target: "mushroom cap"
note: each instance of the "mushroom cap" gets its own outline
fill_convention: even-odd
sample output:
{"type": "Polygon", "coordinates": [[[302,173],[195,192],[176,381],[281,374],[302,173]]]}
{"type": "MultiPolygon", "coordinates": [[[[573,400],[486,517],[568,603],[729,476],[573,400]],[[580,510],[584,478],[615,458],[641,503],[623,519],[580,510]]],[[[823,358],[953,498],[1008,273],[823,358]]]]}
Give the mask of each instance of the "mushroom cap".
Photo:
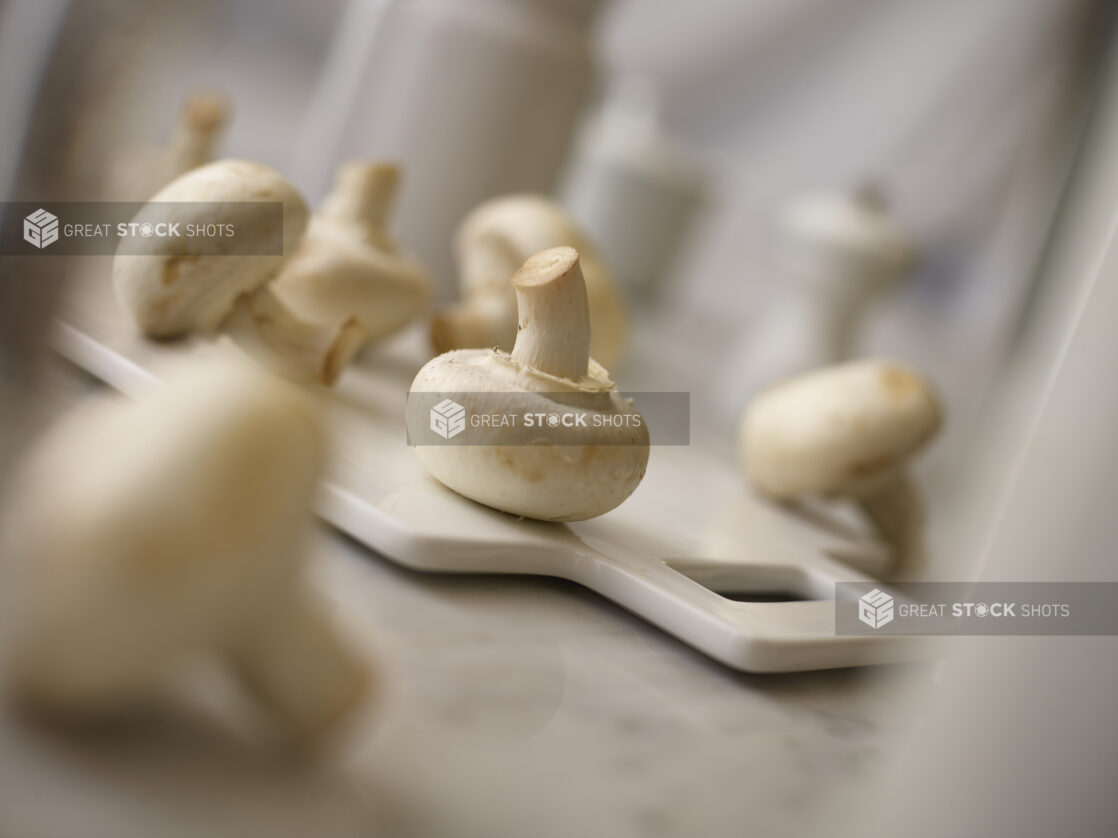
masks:
{"type": "MultiPolygon", "coordinates": [[[[649,452],[647,427],[642,421],[639,426],[621,425],[594,432],[596,441],[605,435],[617,444],[560,445],[544,442],[513,445],[467,444],[414,445],[416,454],[432,475],[447,487],[482,504],[520,516],[549,521],[577,521],[601,515],[622,503],[638,486],[646,470],[649,452]]],[[[630,402],[618,393],[602,367],[591,360],[589,373],[580,383],[560,379],[520,365],[505,354],[494,350],[459,350],[440,355],[422,368],[413,382],[411,392],[446,394],[462,405],[468,415],[497,413],[499,402],[487,394],[509,393],[509,413],[539,412],[544,414],[570,410],[572,405],[562,401],[565,394],[576,396],[576,409],[601,414],[636,414],[630,402]]],[[[497,430],[486,438],[501,439],[502,432],[497,430]]],[[[468,427],[465,433],[478,432],[468,427]]]]}
{"type": "Polygon", "coordinates": [[[784,499],[811,493],[828,494],[854,490],[890,473],[934,436],[942,420],[939,405],[930,385],[918,373],[887,361],[863,360],[829,367],[798,376],[762,392],[752,401],[743,417],[740,434],[740,451],[746,470],[756,487],[769,495],[784,499]]]}
{"type": "MultiPolygon", "coordinates": [[[[587,247],[586,238],[566,211],[553,200],[542,195],[525,193],[501,196],[478,205],[461,222],[456,235],[456,243],[460,263],[465,264],[468,260],[466,251],[477,238],[496,236],[507,245],[510,257],[516,260],[515,269],[529,256],[543,250],[562,245],[576,247],[585,262],[593,247],[587,247]]],[[[504,288],[507,284],[508,276],[487,278],[504,288]]],[[[463,279],[468,283],[476,281],[479,277],[467,276],[463,279]]]]}
{"type": "Polygon", "coordinates": [[[366,240],[383,250],[394,251],[397,246],[387,229],[402,178],[400,166],[395,163],[381,160],[367,161],[349,160],[340,165],[336,173],[334,186],[317,209],[315,215],[354,228],[351,234],[366,240]]]}
{"type": "Polygon", "coordinates": [[[780,232],[778,259],[794,272],[811,275],[822,272],[828,275],[840,273],[853,279],[873,283],[887,282],[911,268],[916,259],[916,246],[911,237],[886,214],[884,200],[875,188],[867,186],[853,193],[813,193],[801,196],[787,204],[778,216],[780,232]]]}
{"type": "Polygon", "coordinates": [[[144,240],[150,247],[142,255],[117,252],[113,262],[113,280],[118,299],[145,334],[155,337],[171,337],[191,332],[215,330],[232,309],[237,299],[273,278],[302,237],[308,218],[307,206],[293,185],[276,170],[252,161],[222,160],[191,170],[157,192],[132,220],[137,223],[179,222],[184,232],[188,225],[234,224],[234,235],[222,241],[224,251],[216,254],[208,237],[161,237],[144,240]],[[282,224],[251,205],[256,202],[282,202],[282,224]]]}
{"type": "Polygon", "coordinates": [[[229,629],[254,620],[254,605],[295,584],[300,564],[301,536],[308,523],[308,508],[324,456],[325,437],[317,406],[310,395],[234,356],[192,371],[139,404],[117,396],[76,410],[38,441],[16,475],[2,528],[5,583],[0,588],[6,686],[32,700],[61,709],[93,709],[145,688],[163,668],[187,651],[222,641],[229,629]]]}
{"type": "Polygon", "coordinates": [[[355,315],[360,322],[369,340],[375,340],[392,334],[410,323],[426,306],[429,295],[429,282],[425,271],[416,260],[401,252],[381,249],[357,234],[352,225],[340,223],[328,218],[314,217],[303,240],[292,258],[284,265],[272,286],[278,296],[294,311],[309,321],[321,324],[335,324],[355,315]]]}

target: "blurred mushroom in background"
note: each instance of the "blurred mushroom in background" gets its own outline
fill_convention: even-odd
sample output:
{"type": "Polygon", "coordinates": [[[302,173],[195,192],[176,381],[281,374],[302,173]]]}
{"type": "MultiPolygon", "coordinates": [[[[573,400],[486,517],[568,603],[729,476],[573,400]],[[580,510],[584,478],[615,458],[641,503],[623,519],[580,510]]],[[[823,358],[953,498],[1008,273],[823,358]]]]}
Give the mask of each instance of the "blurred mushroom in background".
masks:
{"type": "Polygon", "coordinates": [[[726,399],[735,414],[758,391],[786,377],[856,357],[863,344],[865,318],[874,303],[910,273],[916,262],[916,245],[909,233],[887,215],[884,195],[876,185],[868,183],[849,193],[816,192],[799,196],[782,207],[778,214],[773,258],[774,284],[780,288],[777,300],[742,337],[728,364],[726,399]]]}
{"type": "Polygon", "coordinates": [[[191,170],[214,160],[231,116],[232,105],[221,91],[201,89],[190,92],[184,97],[176,125],[166,143],[158,146],[145,145],[125,146],[112,162],[105,195],[107,200],[132,201],[146,201],[170,181],[191,170]]]}

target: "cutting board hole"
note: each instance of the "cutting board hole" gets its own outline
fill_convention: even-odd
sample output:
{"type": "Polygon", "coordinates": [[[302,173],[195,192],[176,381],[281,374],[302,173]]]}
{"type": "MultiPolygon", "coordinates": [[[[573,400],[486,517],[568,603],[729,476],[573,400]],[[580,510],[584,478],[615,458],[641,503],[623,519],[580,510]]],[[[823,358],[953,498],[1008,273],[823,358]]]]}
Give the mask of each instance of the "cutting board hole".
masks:
{"type": "Polygon", "coordinates": [[[803,601],[807,598],[793,592],[787,591],[757,592],[714,591],[721,596],[732,601],[753,603],[790,602],[803,601]]]}
{"type": "Polygon", "coordinates": [[[752,564],[748,566],[730,565],[726,561],[712,560],[678,559],[667,560],[667,564],[677,571],[722,597],[736,602],[757,603],[791,602],[830,599],[834,593],[826,586],[820,585],[800,568],[786,565],[766,565],[752,564]]]}

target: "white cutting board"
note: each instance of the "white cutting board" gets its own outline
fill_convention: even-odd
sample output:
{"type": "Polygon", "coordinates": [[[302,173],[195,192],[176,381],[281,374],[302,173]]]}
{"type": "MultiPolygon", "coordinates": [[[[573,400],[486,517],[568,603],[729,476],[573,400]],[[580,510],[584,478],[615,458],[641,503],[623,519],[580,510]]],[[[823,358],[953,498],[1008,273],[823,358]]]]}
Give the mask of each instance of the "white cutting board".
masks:
{"type": "MultiPolygon", "coordinates": [[[[342,375],[334,391],[321,390],[330,412],[333,454],[316,508],[323,518],[382,555],[409,567],[430,571],[537,574],[565,578],[592,589],[712,657],[738,670],[773,672],[842,667],[912,658],[915,647],[904,637],[834,636],[833,584],[838,581],[862,581],[883,568],[891,556],[856,520],[825,508],[812,515],[775,506],[752,495],[733,464],[720,462],[693,445],[653,447],[646,477],[632,497],[615,510],[594,520],[570,524],[551,524],[521,519],[480,506],[446,489],[428,475],[406,443],[404,421],[407,390],[416,371],[427,359],[419,332],[366,355],[342,375]],[[797,601],[738,601],[715,591],[737,595],[788,592],[805,598],[797,601]]],[[[142,338],[116,304],[109,283],[84,278],[64,298],[54,344],[62,354],[117,389],[136,396],[180,364],[202,355],[232,351],[226,339],[153,342],[142,338]]]]}

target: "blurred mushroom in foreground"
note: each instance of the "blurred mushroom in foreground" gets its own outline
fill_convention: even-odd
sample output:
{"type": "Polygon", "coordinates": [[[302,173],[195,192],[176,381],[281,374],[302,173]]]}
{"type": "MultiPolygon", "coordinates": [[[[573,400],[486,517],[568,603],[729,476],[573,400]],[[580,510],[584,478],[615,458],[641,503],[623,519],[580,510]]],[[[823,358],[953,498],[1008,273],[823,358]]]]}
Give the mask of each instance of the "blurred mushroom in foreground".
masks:
{"type": "Polygon", "coordinates": [[[312,738],[362,703],[371,676],[366,665],[335,633],[303,578],[303,549],[310,519],[309,505],[324,458],[324,431],[314,400],[296,387],[235,359],[190,370],[170,386],[138,404],[114,397],[79,408],[48,431],[29,453],[11,482],[3,515],[0,599],[0,684],[15,702],[62,715],[97,718],[118,713],[164,689],[183,664],[200,654],[218,659],[281,726],[298,738],[312,738]]]}

